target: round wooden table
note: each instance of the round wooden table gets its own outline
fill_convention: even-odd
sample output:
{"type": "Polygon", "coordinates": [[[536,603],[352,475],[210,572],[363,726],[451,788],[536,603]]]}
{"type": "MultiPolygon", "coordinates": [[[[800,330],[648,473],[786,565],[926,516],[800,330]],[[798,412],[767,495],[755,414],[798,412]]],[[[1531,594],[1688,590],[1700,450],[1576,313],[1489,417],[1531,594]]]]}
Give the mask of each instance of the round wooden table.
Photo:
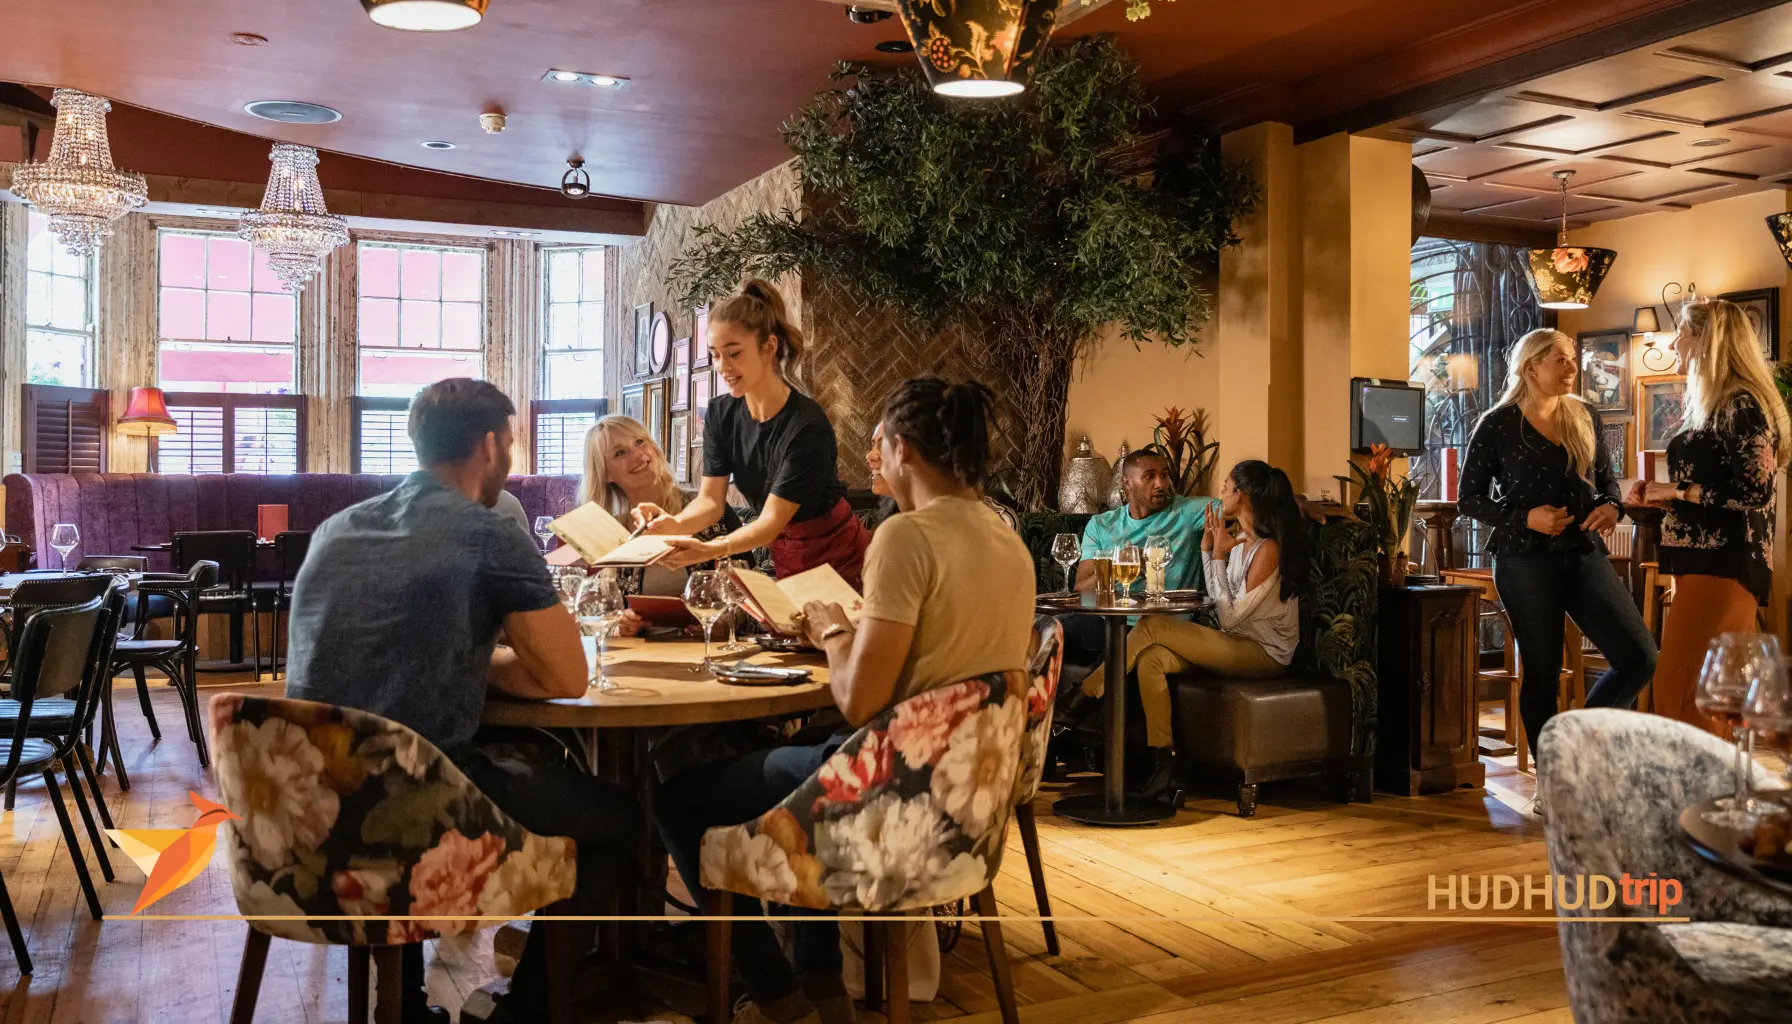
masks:
{"type": "Polygon", "coordinates": [[[1126,605],[1098,602],[1093,593],[1083,593],[1075,604],[1063,598],[1041,597],[1036,606],[1039,612],[1052,615],[1075,614],[1093,615],[1105,618],[1108,631],[1104,681],[1106,715],[1104,793],[1067,796],[1053,803],[1053,813],[1086,824],[1100,826],[1129,826],[1150,825],[1174,817],[1175,809],[1168,802],[1127,796],[1124,789],[1126,644],[1130,617],[1155,614],[1182,615],[1203,613],[1213,606],[1210,599],[1203,597],[1184,600],[1137,601],[1126,605]]]}
{"type": "Polygon", "coordinates": [[[1761,861],[1738,847],[1739,832],[1704,821],[1702,813],[1715,807],[1715,801],[1706,801],[1686,807],[1677,819],[1684,840],[1693,851],[1710,864],[1733,876],[1784,896],[1792,896],[1792,867],[1761,861]]]}

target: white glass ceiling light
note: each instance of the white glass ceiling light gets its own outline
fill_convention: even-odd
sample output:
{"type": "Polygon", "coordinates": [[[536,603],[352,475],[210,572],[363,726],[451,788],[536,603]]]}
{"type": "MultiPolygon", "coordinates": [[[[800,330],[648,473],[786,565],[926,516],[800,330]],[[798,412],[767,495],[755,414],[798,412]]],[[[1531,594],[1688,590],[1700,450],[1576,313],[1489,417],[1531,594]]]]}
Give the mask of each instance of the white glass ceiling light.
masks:
{"type": "Polygon", "coordinates": [[[345,219],[327,213],[316,170],[319,158],[313,148],[287,143],[275,143],[270,156],[272,170],[260,209],[245,215],[238,235],[251,243],[254,249],[264,252],[275,275],[293,291],[298,291],[306,280],[318,272],[330,252],[350,241],[345,219]]]}
{"type": "Polygon", "coordinates": [[[14,170],[12,191],[49,216],[51,231],[72,254],[91,255],[112,231],[111,222],[147,201],[146,179],[140,174],[115,170],[111,156],[105,116],[111,106],[107,99],[70,89],[56,89],[52,101],[57,113],[49,160],[27,163],[14,170]]]}
{"type": "Polygon", "coordinates": [[[481,21],[490,0],[362,0],[364,8],[373,22],[390,28],[413,31],[449,31],[469,28],[481,21]]]}

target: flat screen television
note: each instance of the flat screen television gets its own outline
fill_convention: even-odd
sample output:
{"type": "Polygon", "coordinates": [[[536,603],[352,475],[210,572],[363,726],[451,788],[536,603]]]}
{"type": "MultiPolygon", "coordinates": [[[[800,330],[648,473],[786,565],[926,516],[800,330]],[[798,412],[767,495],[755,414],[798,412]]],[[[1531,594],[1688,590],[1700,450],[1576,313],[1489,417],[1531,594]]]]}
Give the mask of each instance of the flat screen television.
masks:
{"type": "Polygon", "coordinates": [[[1425,430],[1424,418],[1425,390],[1408,382],[1355,377],[1351,381],[1351,447],[1354,452],[1365,453],[1375,444],[1385,444],[1397,455],[1419,454],[1424,450],[1425,430]]]}

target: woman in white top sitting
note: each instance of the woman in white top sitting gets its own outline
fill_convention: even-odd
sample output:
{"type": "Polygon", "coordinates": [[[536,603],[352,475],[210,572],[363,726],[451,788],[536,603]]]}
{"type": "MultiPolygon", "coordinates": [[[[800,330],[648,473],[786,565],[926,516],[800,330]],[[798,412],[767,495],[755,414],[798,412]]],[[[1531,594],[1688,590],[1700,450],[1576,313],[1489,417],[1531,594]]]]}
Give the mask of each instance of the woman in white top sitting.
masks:
{"type": "MultiPolygon", "coordinates": [[[[1307,587],[1309,552],[1304,524],[1286,473],[1256,459],[1238,462],[1220,486],[1222,516],[1208,516],[1201,543],[1207,592],[1217,605],[1219,629],[1167,616],[1145,616],[1128,638],[1128,669],[1136,669],[1141,693],[1168,693],[1168,675],[1191,670],[1232,677],[1273,677],[1289,666],[1299,642],[1299,596],[1307,587]],[[1223,527],[1221,519],[1237,521],[1236,532],[1223,527]]],[[[1150,796],[1167,791],[1172,782],[1172,733],[1167,700],[1158,714],[1152,714],[1153,703],[1145,700],[1147,741],[1157,755],[1157,765],[1145,791],[1150,796]]]]}

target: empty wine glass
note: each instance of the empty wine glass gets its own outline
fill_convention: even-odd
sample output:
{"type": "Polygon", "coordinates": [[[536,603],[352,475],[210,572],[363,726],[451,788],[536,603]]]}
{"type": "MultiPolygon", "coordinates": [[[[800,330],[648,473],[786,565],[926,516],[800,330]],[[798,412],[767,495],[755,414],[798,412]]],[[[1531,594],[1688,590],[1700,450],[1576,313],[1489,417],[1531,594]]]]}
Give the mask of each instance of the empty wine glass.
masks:
{"type": "Polygon", "coordinates": [[[587,577],[585,569],[581,566],[560,566],[551,568],[556,587],[563,603],[576,617],[579,592],[587,577]]]}
{"type": "Polygon", "coordinates": [[[613,572],[607,570],[584,578],[579,587],[576,599],[576,617],[582,632],[596,638],[597,656],[590,680],[590,689],[597,692],[614,694],[626,690],[609,679],[605,666],[607,650],[606,637],[622,618],[626,607],[626,601],[613,572]]]}
{"type": "Polygon", "coordinates": [[[1743,712],[1751,689],[1758,681],[1782,673],[1778,638],[1767,634],[1732,632],[1713,638],[1700,673],[1696,707],[1733,736],[1736,745],[1735,796],[1715,801],[1716,810],[1704,812],[1703,818],[1713,825],[1740,830],[1753,828],[1757,817],[1752,812],[1750,731],[1743,723],[1743,712]]]}
{"type": "Polygon", "coordinates": [[[734,568],[744,568],[744,564],[737,561],[730,560],[718,563],[718,569],[722,577],[722,586],[729,626],[729,639],[727,644],[720,649],[727,654],[741,653],[754,647],[750,644],[742,644],[738,639],[737,629],[740,610],[746,599],[746,594],[733,573],[734,568]]]}
{"type": "Polygon", "coordinates": [[[1146,596],[1161,598],[1166,588],[1165,572],[1171,552],[1170,541],[1166,535],[1154,534],[1146,538],[1144,553],[1146,564],[1146,596]]]}
{"type": "Polygon", "coordinates": [[[1054,537],[1051,550],[1053,559],[1062,567],[1065,574],[1065,583],[1064,592],[1068,594],[1074,592],[1073,575],[1075,567],[1080,560],[1081,544],[1077,535],[1069,533],[1061,533],[1054,537]]]}
{"type": "Polygon", "coordinates": [[[65,523],[59,523],[54,525],[50,540],[50,546],[59,553],[61,561],[60,568],[67,570],[68,555],[80,542],[79,532],[75,524],[65,523]]]}
{"type": "Polygon", "coordinates": [[[545,553],[554,535],[550,524],[555,520],[550,516],[543,515],[535,518],[534,523],[534,534],[539,538],[545,553]]]}
{"type": "Polygon", "coordinates": [[[1131,597],[1131,586],[1141,575],[1143,556],[1142,550],[1137,544],[1123,543],[1116,547],[1114,552],[1113,571],[1116,593],[1116,604],[1129,607],[1135,603],[1131,597]]]}
{"type": "Polygon", "coordinates": [[[711,661],[710,635],[712,626],[729,604],[725,596],[722,574],[712,570],[701,570],[690,573],[683,597],[686,607],[699,622],[703,630],[705,649],[703,664],[694,670],[700,672],[708,669],[711,661]]]}
{"type": "MultiPolygon", "coordinates": [[[[1787,659],[1781,659],[1779,672],[1762,676],[1751,688],[1743,708],[1743,716],[1751,735],[1751,748],[1756,745],[1764,746],[1792,766],[1792,683],[1788,682],[1787,659]]],[[[1778,817],[1792,813],[1792,809],[1785,804],[1767,800],[1757,800],[1752,808],[1758,815],[1778,817]]],[[[1778,794],[1783,799],[1789,795],[1785,789],[1778,794]]]]}

